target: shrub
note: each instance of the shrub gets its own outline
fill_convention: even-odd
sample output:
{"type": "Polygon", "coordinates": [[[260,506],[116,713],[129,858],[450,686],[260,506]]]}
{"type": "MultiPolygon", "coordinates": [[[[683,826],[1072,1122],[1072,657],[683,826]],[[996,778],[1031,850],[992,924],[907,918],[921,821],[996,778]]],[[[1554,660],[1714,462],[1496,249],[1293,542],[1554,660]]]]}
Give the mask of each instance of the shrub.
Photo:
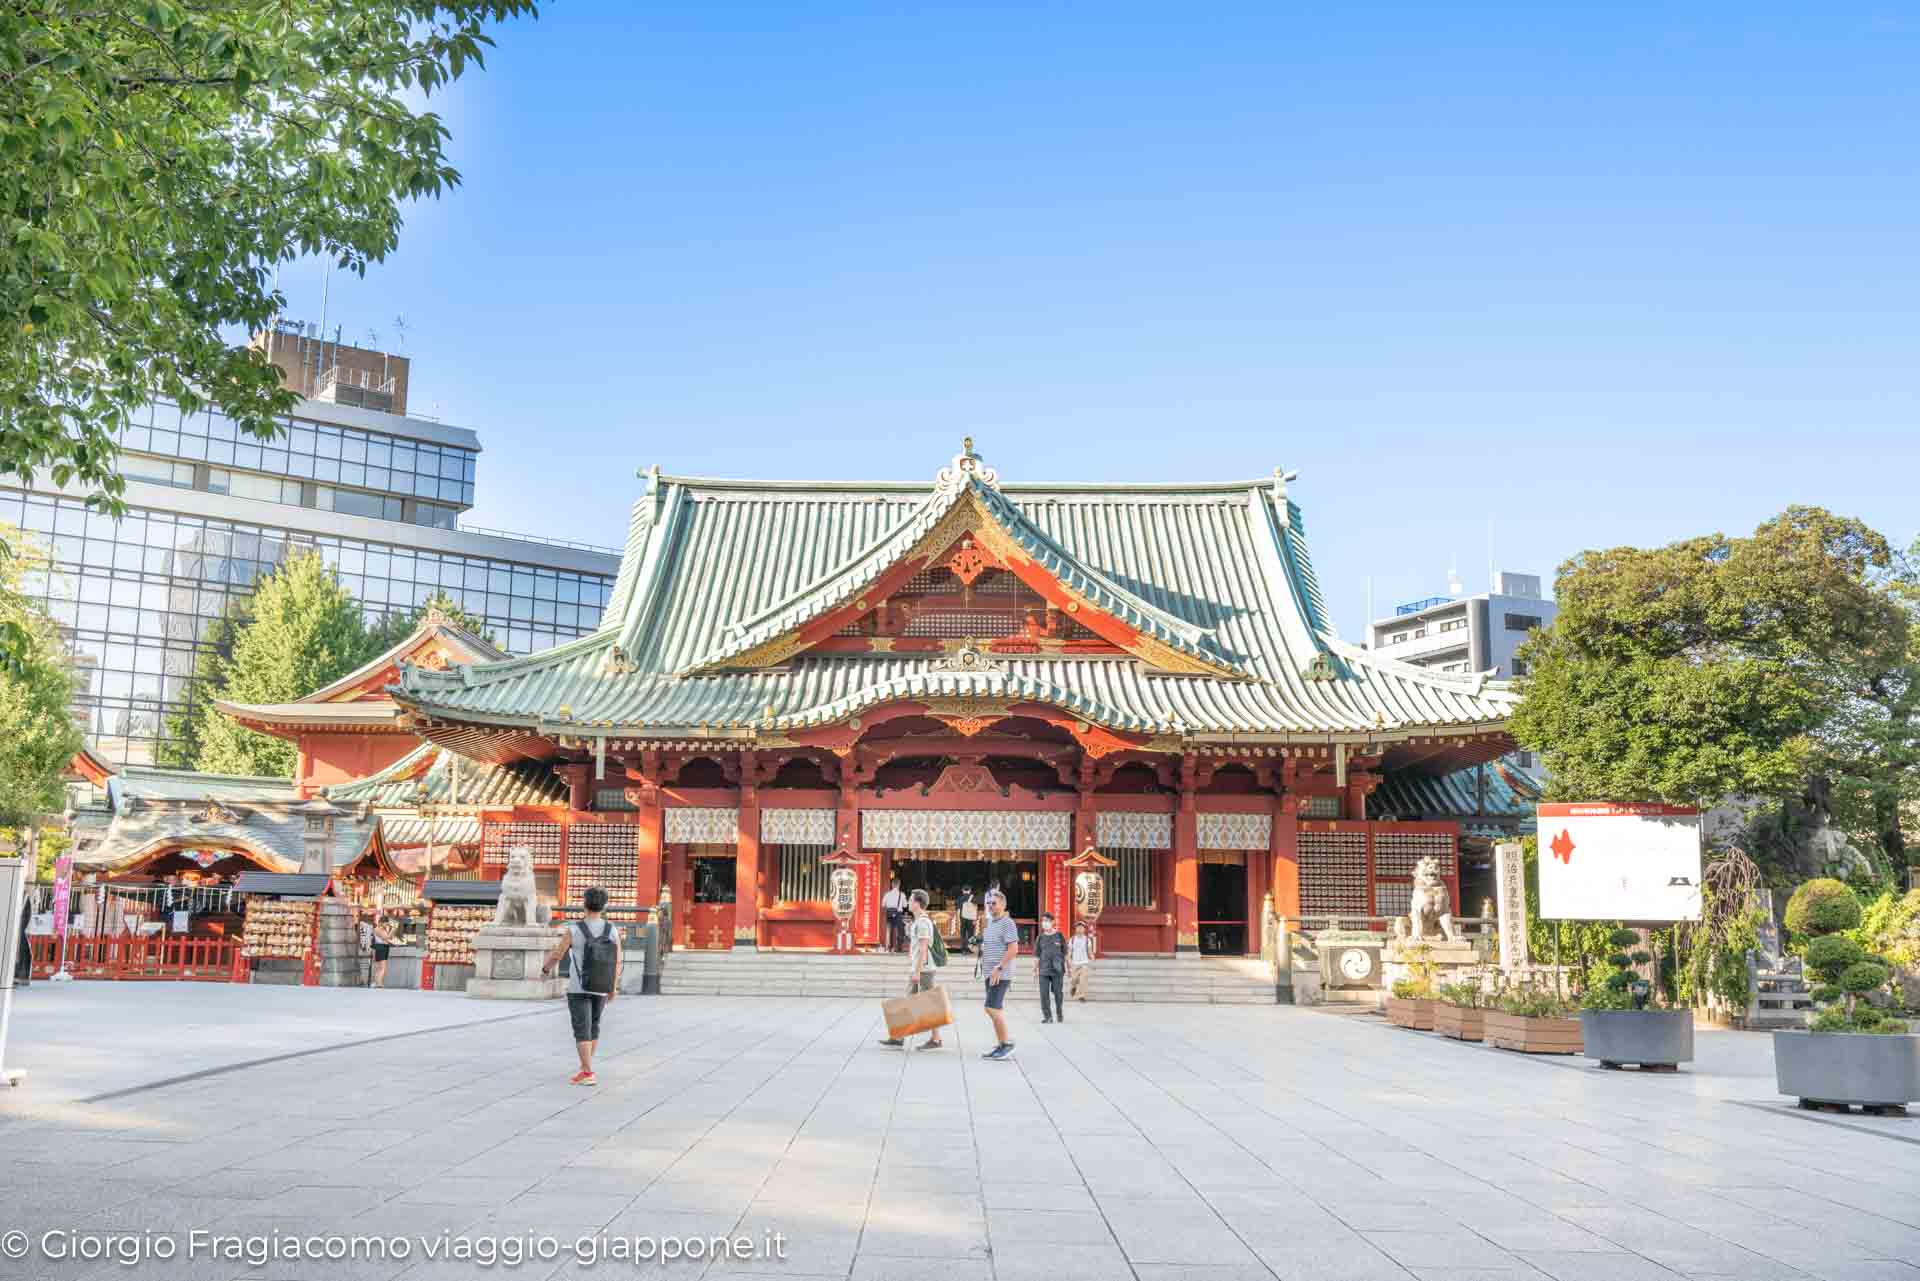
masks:
{"type": "Polygon", "coordinates": [[[1497,1000],[1497,1006],[1502,1012],[1522,1017],[1539,1018],[1565,1018],[1571,1011],[1570,1006],[1551,989],[1514,989],[1502,993],[1497,1000]]]}
{"type": "Polygon", "coordinates": [[[1414,978],[1401,978],[1393,981],[1390,994],[1397,999],[1414,1000],[1430,999],[1433,995],[1430,981],[1414,978]]]}
{"type": "Polygon", "coordinates": [[[1863,915],[1861,904],[1851,889],[1834,880],[1811,880],[1795,892],[1787,911],[1789,929],[1808,936],[1802,952],[1807,971],[1820,982],[1811,994],[1819,1009],[1809,1024],[1811,1031],[1831,1033],[1903,1033],[1907,1026],[1858,998],[1884,988],[1891,974],[1889,966],[1854,939],[1839,933],[1859,926],[1863,915]]]}
{"type": "Polygon", "coordinates": [[[1438,999],[1451,1006],[1470,1009],[1483,1008],[1486,1003],[1486,998],[1481,984],[1477,981],[1463,981],[1443,984],[1438,989],[1438,999]]]}
{"type": "Polygon", "coordinates": [[[1649,985],[1639,982],[1633,967],[1651,962],[1651,955],[1638,947],[1640,940],[1638,932],[1623,927],[1613,930],[1608,937],[1608,944],[1616,950],[1607,959],[1613,970],[1598,983],[1589,985],[1581,997],[1582,1008],[1601,1010],[1643,1009],[1647,1005],[1650,993],[1649,985]]]}
{"type": "Polygon", "coordinates": [[[1855,928],[1862,921],[1863,909],[1858,896],[1843,882],[1830,878],[1820,878],[1804,882],[1791,896],[1784,917],[1786,928],[1796,939],[1817,937],[1855,928]]]}

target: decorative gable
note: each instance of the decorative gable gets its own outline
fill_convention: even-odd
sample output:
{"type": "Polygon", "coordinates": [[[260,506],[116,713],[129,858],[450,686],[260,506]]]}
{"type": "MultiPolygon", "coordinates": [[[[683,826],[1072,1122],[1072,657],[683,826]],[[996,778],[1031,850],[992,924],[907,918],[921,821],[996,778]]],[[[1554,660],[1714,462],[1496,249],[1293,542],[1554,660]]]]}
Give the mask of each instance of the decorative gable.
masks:
{"type": "Polygon", "coordinates": [[[983,465],[967,440],[950,466],[941,471],[932,494],[906,520],[794,597],[730,629],[728,639],[681,674],[773,666],[803,651],[934,652],[983,641],[1006,652],[1126,652],[1161,670],[1235,678],[1247,674],[1221,654],[1206,630],[1167,614],[1110,581],[1039,530],[998,488],[998,475],[983,465]]]}

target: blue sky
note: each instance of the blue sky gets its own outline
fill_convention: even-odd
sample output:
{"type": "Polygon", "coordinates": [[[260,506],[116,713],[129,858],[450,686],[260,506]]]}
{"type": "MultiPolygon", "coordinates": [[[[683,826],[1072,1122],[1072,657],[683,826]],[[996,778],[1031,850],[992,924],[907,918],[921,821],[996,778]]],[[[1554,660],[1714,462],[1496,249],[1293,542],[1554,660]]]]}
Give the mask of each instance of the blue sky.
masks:
{"type": "MultiPolygon", "coordinates": [[[[683,474],[929,479],[968,433],[1006,480],[1240,479],[1294,467],[1322,582],[1343,633],[1360,636],[1370,575],[1377,608],[1442,591],[1454,557],[1470,591],[1485,588],[1489,517],[1500,567],[1546,573],[1581,548],[1747,529],[1792,501],[1863,516],[1903,542],[1920,532],[1916,203],[1920,196],[1920,16],[1892,5],[1099,5],[650,4],[549,0],[540,19],[501,27],[488,67],[437,99],[466,183],[446,199],[412,208],[399,253],[360,280],[334,273],[328,314],[351,341],[406,317],[416,408],[481,433],[477,523],[616,544],[645,465],[683,474]]],[[[283,274],[292,316],[320,319],[320,269],[307,263],[283,274]]]]}

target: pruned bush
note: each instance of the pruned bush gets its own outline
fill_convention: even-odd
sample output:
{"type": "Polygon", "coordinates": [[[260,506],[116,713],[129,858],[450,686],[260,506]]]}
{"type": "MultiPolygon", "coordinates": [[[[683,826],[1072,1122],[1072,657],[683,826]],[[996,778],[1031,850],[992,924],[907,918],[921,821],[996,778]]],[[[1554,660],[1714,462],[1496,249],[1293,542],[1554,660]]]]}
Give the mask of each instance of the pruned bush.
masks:
{"type": "Polygon", "coordinates": [[[1787,910],[1788,929],[1807,937],[1802,953],[1807,972],[1819,981],[1811,994],[1819,1009],[1808,1025],[1811,1031],[1835,1033],[1905,1033],[1906,1023],[1888,1017],[1860,997],[1884,989],[1892,973],[1888,965],[1858,942],[1839,933],[1857,927],[1862,919],[1862,906],[1852,890],[1838,881],[1826,879],[1807,882],[1794,893],[1787,910]]]}
{"type": "Polygon", "coordinates": [[[1796,939],[1817,937],[1855,928],[1862,920],[1863,908],[1856,893],[1843,882],[1832,878],[1818,878],[1804,883],[1791,895],[1784,917],[1786,928],[1796,939]]]}

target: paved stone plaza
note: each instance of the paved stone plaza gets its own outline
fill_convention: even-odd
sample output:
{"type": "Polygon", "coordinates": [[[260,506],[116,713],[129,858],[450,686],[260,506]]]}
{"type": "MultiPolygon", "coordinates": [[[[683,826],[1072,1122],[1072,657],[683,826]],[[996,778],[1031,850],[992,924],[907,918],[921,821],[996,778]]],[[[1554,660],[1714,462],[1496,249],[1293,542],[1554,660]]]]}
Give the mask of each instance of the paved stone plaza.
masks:
{"type": "Polygon", "coordinates": [[[1580,1060],[1536,1060],[1391,1029],[1375,1018],[1274,1007],[1079,1006],[1066,1026],[1041,1027],[1027,993],[1016,993],[1016,1059],[981,1062],[984,1021],[969,1006],[946,1052],[909,1055],[876,1047],[877,1009],[869,1000],[626,999],[610,1009],[597,1089],[572,1088],[564,1014],[437,995],[126,984],[37,986],[22,995],[13,1060],[34,1070],[28,1088],[0,1101],[0,1229],[114,1231],[400,1235],[419,1241],[518,1237],[787,1235],[784,1262],[536,1261],[514,1268],[414,1257],[400,1262],[70,1262],[0,1259],[0,1276],[359,1281],[369,1278],[784,1275],[958,1281],[1139,1277],[1142,1281],[1536,1278],[1617,1281],[1676,1276],[1920,1281],[1920,1120],[1816,1117],[1791,1111],[1774,1093],[1764,1037],[1702,1031],[1697,1070],[1674,1077],[1601,1073],[1580,1060]],[[148,1089],[142,1083],[263,1059],[148,1089]]]}

